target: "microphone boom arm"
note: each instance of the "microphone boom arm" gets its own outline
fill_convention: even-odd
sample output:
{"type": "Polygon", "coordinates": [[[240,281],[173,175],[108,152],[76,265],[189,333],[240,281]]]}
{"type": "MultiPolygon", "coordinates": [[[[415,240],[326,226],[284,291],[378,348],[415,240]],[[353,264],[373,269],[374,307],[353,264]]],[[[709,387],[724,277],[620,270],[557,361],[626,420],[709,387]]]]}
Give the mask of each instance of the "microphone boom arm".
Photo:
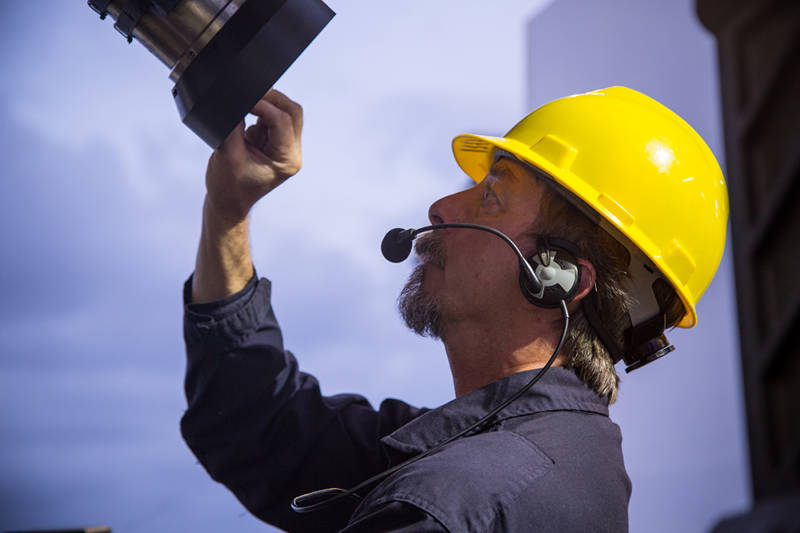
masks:
{"type": "Polygon", "coordinates": [[[458,228],[474,229],[489,232],[500,238],[510,246],[517,256],[519,264],[521,270],[531,283],[534,292],[542,291],[542,283],[518,247],[508,236],[496,229],[486,226],[473,224],[453,223],[444,223],[425,226],[418,229],[408,229],[396,228],[387,233],[383,240],[382,249],[384,255],[389,261],[398,262],[404,260],[410,253],[412,240],[422,233],[439,229],[458,228]]]}

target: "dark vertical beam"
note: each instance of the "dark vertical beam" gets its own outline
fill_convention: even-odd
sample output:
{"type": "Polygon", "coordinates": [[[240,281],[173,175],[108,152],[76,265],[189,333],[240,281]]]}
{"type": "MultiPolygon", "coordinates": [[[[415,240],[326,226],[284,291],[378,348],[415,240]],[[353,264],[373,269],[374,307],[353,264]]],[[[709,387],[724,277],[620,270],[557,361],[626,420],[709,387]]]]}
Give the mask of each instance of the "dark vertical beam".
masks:
{"type": "Polygon", "coordinates": [[[717,37],[719,58],[735,274],[754,499],[758,500],[800,488],[800,346],[793,336],[800,330],[800,113],[800,3],[795,0],[697,0],[697,12],[701,22],[717,37]]]}

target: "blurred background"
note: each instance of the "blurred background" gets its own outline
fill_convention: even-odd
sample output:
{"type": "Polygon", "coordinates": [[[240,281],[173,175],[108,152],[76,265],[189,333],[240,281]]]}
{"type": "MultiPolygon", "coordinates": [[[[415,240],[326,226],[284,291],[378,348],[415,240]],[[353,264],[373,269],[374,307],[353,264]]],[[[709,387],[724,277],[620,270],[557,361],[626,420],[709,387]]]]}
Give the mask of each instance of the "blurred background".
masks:
{"type": "MultiPolygon", "coordinates": [[[[167,70],[138,43],[130,45],[81,1],[0,2],[0,159],[2,166],[0,212],[0,530],[109,524],[115,532],[162,531],[271,531],[251,516],[226,489],[211,480],[181,440],[177,424],[184,409],[181,285],[193,269],[209,148],[180,123],[171,96],[167,70]]],[[[274,304],[287,343],[305,370],[317,375],[326,394],[359,391],[374,403],[395,396],[417,405],[436,406],[454,397],[442,345],[406,332],[393,305],[412,265],[386,263],[378,248],[388,228],[423,226],[431,202],[468,185],[449,152],[451,137],[462,132],[501,135],[528,112],[555,97],[623,84],[656,98],[685,118],[706,140],[725,169],[725,160],[716,40],[698,21],[693,0],[541,0],[406,2],[398,5],[350,0],[326,0],[337,15],[276,86],[305,107],[304,170],[256,206],[252,221],[254,258],[259,274],[274,280],[274,304]]],[[[622,427],[626,465],[634,486],[630,507],[631,532],[704,532],[725,516],[750,508],[751,494],[731,248],[730,242],[716,277],[698,306],[699,326],[668,334],[677,351],[625,377],[611,417],[622,427]]]]}

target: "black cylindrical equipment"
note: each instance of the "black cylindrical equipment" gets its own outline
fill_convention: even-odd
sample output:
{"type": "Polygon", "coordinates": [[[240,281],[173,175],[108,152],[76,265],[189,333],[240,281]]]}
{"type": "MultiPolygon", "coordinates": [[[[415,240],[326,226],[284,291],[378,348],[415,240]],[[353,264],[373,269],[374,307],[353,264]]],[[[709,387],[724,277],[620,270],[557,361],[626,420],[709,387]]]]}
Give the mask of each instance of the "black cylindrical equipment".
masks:
{"type": "Polygon", "coordinates": [[[115,28],[130,42],[135,38],[171,70],[170,77],[175,83],[172,93],[183,122],[213,148],[217,148],[243,117],[289,67],[336,14],[321,0],[88,0],[88,5],[104,18],[109,14],[115,21],[115,28]]]}

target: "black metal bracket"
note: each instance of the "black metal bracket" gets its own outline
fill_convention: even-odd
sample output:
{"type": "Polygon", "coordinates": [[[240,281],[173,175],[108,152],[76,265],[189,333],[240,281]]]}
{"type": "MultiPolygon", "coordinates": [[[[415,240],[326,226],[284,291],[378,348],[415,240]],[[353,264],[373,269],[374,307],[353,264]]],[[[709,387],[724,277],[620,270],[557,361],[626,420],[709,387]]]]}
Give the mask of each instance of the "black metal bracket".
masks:
{"type": "MultiPolygon", "coordinates": [[[[117,21],[114,26],[117,31],[125,37],[128,42],[132,42],[133,32],[144,14],[151,10],[155,15],[166,16],[181,0],[128,0],[122,7],[117,21]]],[[[88,0],[88,5],[92,9],[100,16],[101,20],[106,18],[108,14],[108,7],[113,0],[88,0]]]]}
{"type": "Polygon", "coordinates": [[[149,0],[128,0],[123,5],[114,27],[130,44],[133,38],[133,32],[143,16],[149,9],[149,0]]]}
{"type": "Polygon", "coordinates": [[[89,7],[95,11],[99,15],[101,20],[105,19],[108,13],[107,9],[112,0],[88,0],[89,7]]]}

